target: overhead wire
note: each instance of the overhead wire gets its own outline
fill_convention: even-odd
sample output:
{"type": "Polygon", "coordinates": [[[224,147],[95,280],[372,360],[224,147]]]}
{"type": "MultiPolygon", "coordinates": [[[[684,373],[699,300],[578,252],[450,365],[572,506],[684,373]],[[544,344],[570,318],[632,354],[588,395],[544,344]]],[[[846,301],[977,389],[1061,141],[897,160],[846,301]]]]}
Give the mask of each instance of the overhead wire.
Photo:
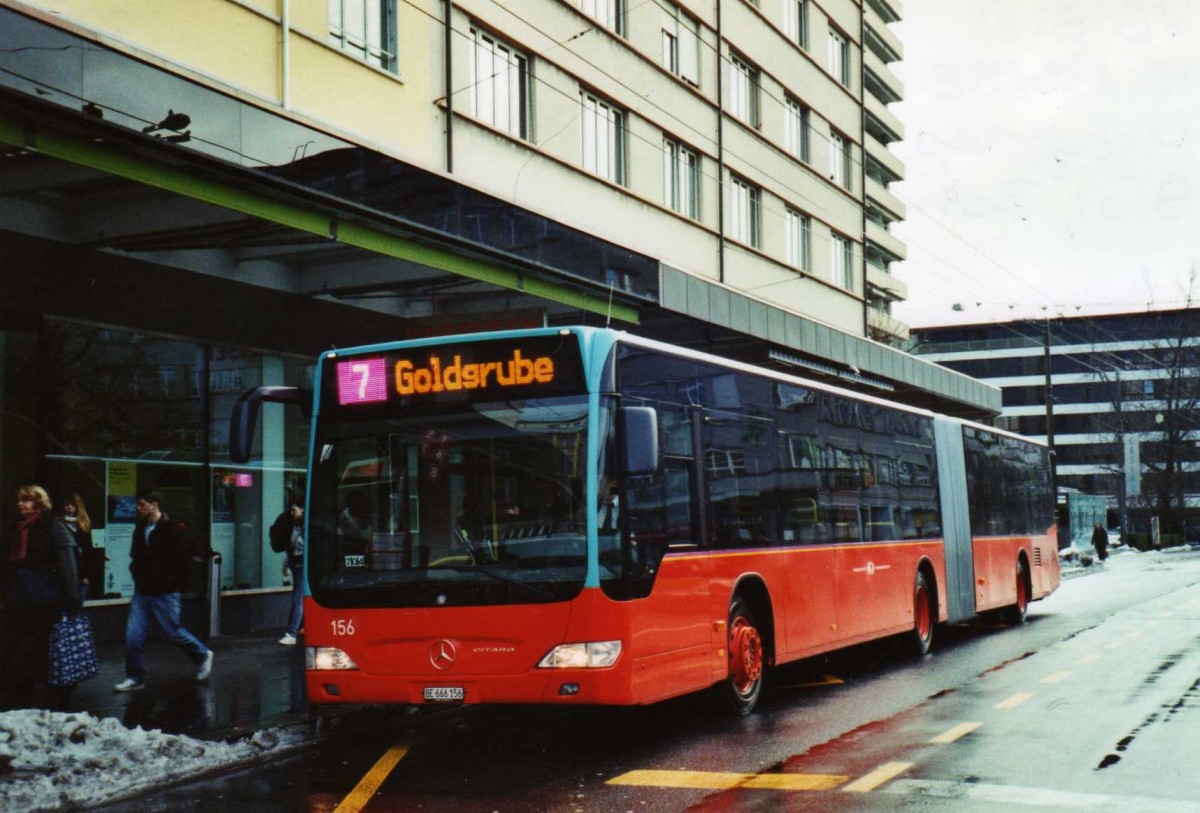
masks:
{"type": "MultiPolygon", "coordinates": [[[[1027,280],[1013,272],[997,260],[938,219],[914,201],[905,199],[900,195],[896,195],[909,206],[919,211],[932,222],[1009,276],[1026,286],[1039,295],[1045,293],[1027,280]]],[[[607,71],[591,62],[574,50],[568,48],[572,55],[599,71],[604,75],[693,132],[702,138],[713,139],[678,117],[607,71]]],[[[541,56],[558,47],[566,48],[566,44],[603,27],[592,24],[564,40],[560,41],[507,6],[499,3],[495,4],[555,44],[551,48],[541,52],[541,56]]],[[[650,4],[656,5],[668,14],[677,15],[681,12],[679,8],[662,0],[642,0],[642,2],[624,12],[626,16],[637,9],[650,4]]],[[[698,45],[705,48],[717,56],[721,67],[731,61],[721,51],[719,44],[715,47],[703,38],[697,35],[695,39],[698,45]]],[[[906,241],[907,244],[928,252],[949,268],[953,269],[958,275],[962,275],[962,269],[953,265],[920,244],[906,241]]],[[[757,83],[758,93],[783,107],[787,105],[787,101],[780,99],[757,83]]],[[[1106,332],[1115,342],[1122,340],[1098,323],[1086,317],[1071,317],[1090,322],[1093,329],[1106,332]]],[[[444,21],[416,5],[412,0],[403,0],[406,4],[438,23],[445,25],[444,21]]],[[[792,187],[784,185],[787,190],[793,192],[813,204],[815,209],[820,209],[829,214],[828,210],[812,199],[792,187]]],[[[462,88],[454,90],[451,94],[456,94],[470,90],[490,77],[483,77],[462,88]]],[[[565,92],[543,80],[542,84],[567,98],[574,100],[574,95],[565,92]]],[[[831,143],[829,138],[817,129],[808,127],[808,135],[817,137],[831,143]]],[[[748,290],[756,290],[789,281],[790,278],[767,283],[748,290]]],[[[578,117],[578,114],[561,129],[543,141],[543,145],[558,135],[578,117]]],[[[720,189],[724,187],[724,180],[702,172],[701,176],[716,180],[720,189]]],[[[760,197],[760,210],[780,216],[778,212],[762,204],[760,197]]],[[[1153,364],[1158,362],[1144,351],[1136,351],[1145,359],[1153,364]]],[[[656,148],[661,148],[655,142],[634,134],[635,137],[656,148]]],[[[452,32],[471,42],[471,37],[465,33],[452,28],[452,32]]],[[[808,236],[810,240],[814,238],[826,240],[821,234],[813,234],[810,229],[808,236]]],[[[726,148],[725,153],[741,160],[746,160],[726,148]]],[[[858,159],[851,156],[851,162],[861,168],[863,163],[858,159]]],[[[746,161],[747,165],[760,172],[764,171],[752,162],[746,161]]],[[[785,217],[791,212],[790,207],[781,216],[785,217]]],[[[805,48],[794,42],[801,51],[807,52],[805,48]]],[[[1098,368],[1093,368],[1096,373],[1103,372],[1098,368]]],[[[859,43],[860,47],[865,49],[865,43],[859,43]]],[[[205,139],[192,136],[201,142],[205,139]]],[[[785,150],[777,148],[780,152],[787,154],[785,150]]],[[[615,36],[620,36],[614,32],[609,32],[615,36]]],[[[808,272],[808,269],[798,269],[808,272]]]]}
{"type": "MultiPolygon", "coordinates": [[[[515,18],[539,33],[555,45],[541,53],[541,56],[558,47],[566,48],[575,58],[579,59],[643,101],[661,112],[701,139],[715,146],[715,139],[652,100],[603,68],[593,63],[573,49],[566,47],[567,43],[573,41],[594,30],[598,30],[603,27],[594,25],[577,33],[565,40],[560,41],[509,7],[497,2],[497,4],[515,18]]],[[[923,214],[932,222],[1008,275],[1040,295],[1045,293],[1036,287],[946,225],[914,201],[906,199],[901,195],[896,196],[905,203],[923,214]]],[[[718,83],[725,74],[726,66],[732,64],[732,55],[723,54],[720,42],[715,46],[696,34],[695,39],[699,47],[703,47],[718,57],[718,83]]],[[[832,215],[827,208],[798,190],[777,178],[772,178],[787,191],[796,195],[813,205],[813,210],[823,212],[828,216],[832,215]]],[[[788,106],[788,100],[779,98],[769,90],[764,87],[760,81],[755,81],[755,90],[760,98],[764,97],[786,110],[788,106]]],[[[650,3],[657,5],[669,14],[678,14],[680,9],[665,4],[660,0],[644,0],[635,7],[626,11],[626,16],[634,10],[650,3]]],[[[723,152],[758,172],[763,173],[764,169],[725,147],[723,152]]],[[[848,157],[851,165],[859,168],[861,178],[865,160],[865,143],[859,147],[864,159],[858,158],[852,154],[848,157]]],[[[760,211],[785,218],[790,214],[790,207],[781,213],[763,203],[760,195],[759,204],[760,211]]],[[[832,145],[832,139],[816,128],[808,126],[805,134],[810,138],[814,136],[832,145]]],[[[1077,362],[1099,375],[1104,375],[1106,371],[1076,357],[1077,362]]],[[[536,80],[552,90],[568,98],[574,99],[574,96],[542,80],[536,80]]],[[[718,188],[724,190],[726,184],[725,180],[702,171],[701,176],[717,181],[718,188]]],[[[625,128],[625,133],[633,136],[656,148],[660,145],[625,128]]],[[[1071,317],[1091,322],[1094,329],[1108,331],[1102,326],[1086,317],[1071,317]]],[[[961,268],[952,266],[948,261],[934,255],[941,263],[953,268],[960,276],[963,272],[961,268]]],[[[765,284],[750,290],[755,290],[789,281],[785,279],[765,284]]],[[[1142,357],[1153,363],[1157,363],[1155,359],[1143,351],[1138,351],[1142,357]]],[[[906,241],[906,245],[914,245],[922,250],[934,254],[922,245],[906,241]]],[[[813,234],[810,229],[808,237],[826,240],[823,235],[813,234]]],[[[779,152],[788,155],[787,151],[771,143],[779,152]]],[[[455,93],[471,89],[478,81],[467,87],[456,91],[455,93]]],[[[797,159],[804,165],[811,169],[811,165],[801,159],[797,159]]],[[[1109,336],[1116,340],[1121,340],[1110,332],[1109,336]]],[[[865,43],[859,43],[861,49],[866,49],[865,43]]],[[[1012,330],[1015,334],[1024,337],[1019,331],[1012,330]]],[[[862,206],[866,206],[865,191],[862,206]]],[[[718,111],[718,115],[725,115],[725,111],[718,111]]],[[[404,1],[417,8],[410,0],[404,1]]],[[[730,116],[736,121],[741,121],[735,116],[730,116]]],[[[803,52],[808,50],[797,45],[803,52]]],[[[669,133],[664,132],[664,137],[669,137],[669,133]]],[[[454,32],[466,37],[462,32],[454,32]]],[[[614,32],[610,32],[615,36],[620,36],[614,32]]],[[[560,134],[559,130],[552,138],[560,134]]],[[[1199,427],[1200,422],[1193,421],[1199,427]]],[[[996,323],[1006,327],[1003,323],[996,323]]],[[[866,92],[864,87],[861,92],[866,92]]]]}

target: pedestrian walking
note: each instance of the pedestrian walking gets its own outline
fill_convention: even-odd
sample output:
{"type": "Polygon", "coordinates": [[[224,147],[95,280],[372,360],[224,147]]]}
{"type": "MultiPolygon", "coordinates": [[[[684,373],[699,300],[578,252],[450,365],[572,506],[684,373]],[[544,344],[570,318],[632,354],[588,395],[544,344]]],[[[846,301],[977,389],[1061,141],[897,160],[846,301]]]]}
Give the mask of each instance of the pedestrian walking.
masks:
{"type": "MultiPolygon", "coordinates": [[[[17,491],[17,519],[5,534],[5,554],[2,558],[4,600],[2,668],[6,708],[27,708],[34,705],[39,688],[47,683],[51,631],[64,611],[77,611],[80,604],[75,545],[68,529],[52,512],[52,504],[46,491],[38,485],[25,485],[17,491]]],[[[62,708],[71,687],[52,690],[47,687],[50,696],[48,706],[62,708]]]]}
{"type": "Polygon", "coordinates": [[[290,575],[292,582],[291,606],[288,625],[285,633],[277,643],[283,645],[292,646],[296,644],[303,619],[303,582],[305,542],[303,532],[304,505],[297,497],[289,500],[284,512],[274,521],[269,532],[272,549],[285,554],[283,565],[283,575],[286,579],[290,575]]]}
{"type": "Polygon", "coordinates": [[[94,546],[91,520],[81,497],[76,493],[72,493],[61,501],[59,515],[72,535],[77,548],[79,576],[81,584],[80,601],[86,601],[88,597],[94,598],[102,598],[104,594],[104,575],[106,558],[104,548],[94,546]]]}
{"type": "Polygon", "coordinates": [[[1108,542],[1109,542],[1107,531],[1100,522],[1096,522],[1092,534],[1092,544],[1096,551],[1098,558],[1102,563],[1107,557],[1108,542]]]}
{"type": "Polygon", "coordinates": [[[149,489],[138,494],[136,506],[138,518],[133,533],[130,570],[134,581],[134,593],[131,601],[126,630],[126,678],[113,687],[117,692],[141,691],[145,683],[144,648],[152,620],[197,666],[196,680],[202,682],[210,676],[214,653],[180,624],[181,594],[186,584],[187,573],[191,558],[177,527],[165,512],[162,496],[149,489]]]}

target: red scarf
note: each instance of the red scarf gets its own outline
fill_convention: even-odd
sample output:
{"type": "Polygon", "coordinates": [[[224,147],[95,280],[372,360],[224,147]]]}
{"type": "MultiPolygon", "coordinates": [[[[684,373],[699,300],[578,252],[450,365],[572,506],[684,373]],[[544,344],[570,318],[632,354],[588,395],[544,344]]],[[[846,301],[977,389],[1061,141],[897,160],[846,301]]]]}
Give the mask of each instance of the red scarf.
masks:
{"type": "Polygon", "coordinates": [[[9,549],[9,562],[18,562],[24,560],[27,554],[30,528],[42,517],[42,511],[36,511],[17,523],[17,536],[9,549]]]}

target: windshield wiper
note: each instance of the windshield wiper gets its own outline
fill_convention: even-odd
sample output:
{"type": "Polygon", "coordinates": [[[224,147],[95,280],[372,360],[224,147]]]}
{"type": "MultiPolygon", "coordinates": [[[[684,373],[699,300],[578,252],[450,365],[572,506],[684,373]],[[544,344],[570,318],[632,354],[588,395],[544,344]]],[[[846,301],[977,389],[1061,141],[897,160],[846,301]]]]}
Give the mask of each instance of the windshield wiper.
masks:
{"type": "Polygon", "coordinates": [[[495,571],[479,567],[466,567],[455,565],[445,565],[437,567],[440,570],[450,570],[462,573],[480,573],[496,581],[521,588],[540,597],[550,599],[555,596],[549,590],[518,580],[495,571]]]}

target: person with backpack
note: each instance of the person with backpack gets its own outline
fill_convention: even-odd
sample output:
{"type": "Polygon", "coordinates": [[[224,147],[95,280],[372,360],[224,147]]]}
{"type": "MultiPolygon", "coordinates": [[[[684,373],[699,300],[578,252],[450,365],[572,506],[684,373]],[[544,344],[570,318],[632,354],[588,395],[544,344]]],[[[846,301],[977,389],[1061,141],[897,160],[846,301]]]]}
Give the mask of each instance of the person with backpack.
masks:
{"type": "Polygon", "coordinates": [[[297,497],[289,500],[284,512],[279,515],[270,528],[269,535],[272,550],[278,553],[284,553],[283,575],[286,579],[290,573],[292,581],[292,599],[288,625],[286,632],[277,642],[282,645],[291,646],[296,645],[303,618],[303,578],[304,546],[303,525],[304,505],[297,497]]]}

